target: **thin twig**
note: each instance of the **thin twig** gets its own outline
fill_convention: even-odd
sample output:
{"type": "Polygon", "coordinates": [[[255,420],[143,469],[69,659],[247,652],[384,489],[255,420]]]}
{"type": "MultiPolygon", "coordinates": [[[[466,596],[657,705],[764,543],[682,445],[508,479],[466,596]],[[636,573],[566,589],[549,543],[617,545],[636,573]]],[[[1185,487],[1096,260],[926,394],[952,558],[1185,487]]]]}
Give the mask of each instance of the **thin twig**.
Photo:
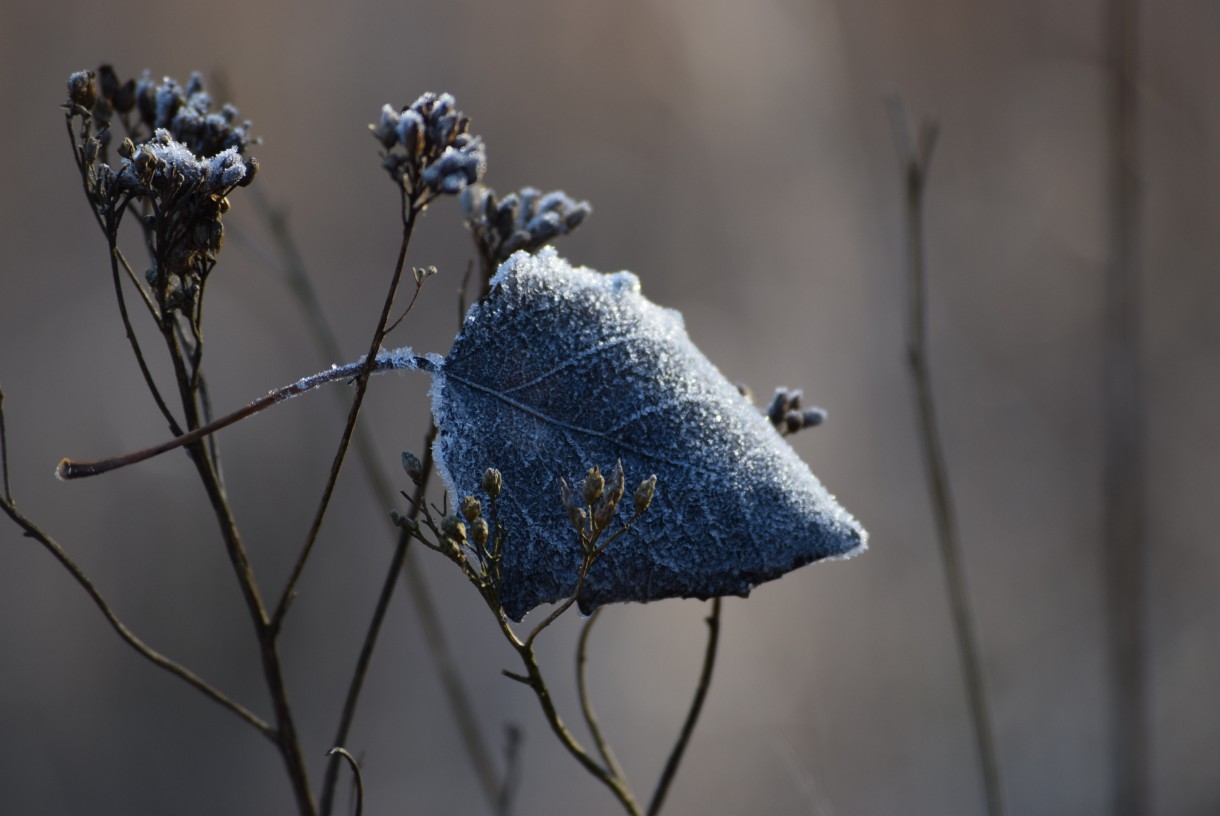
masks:
{"type": "Polygon", "coordinates": [[[558,713],[543,677],[532,645],[521,641],[512,630],[503,614],[499,618],[502,630],[517,651],[527,672],[525,676],[505,674],[529,685],[539,702],[545,717],[553,732],[568,752],[591,774],[607,787],[627,812],[633,816],[644,816],[625,780],[608,769],[601,766],[574,737],[558,713]]]}
{"type": "Polygon", "coordinates": [[[660,811],[682,759],[699,717],[709,689],[716,658],[719,638],[722,600],[719,596],[712,600],[712,609],[706,621],[709,629],[703,664],[695,694],[678,739],[668,759],[647,810],[648,816],[656,816],[660,811]]]}
{"type": "MultiPolygon", "coordinates": [[[[351,679],[333,744],[338,745],[345,744],[353,722],[357,705],[386,613],[409,549],[411,535],[403,529],[399,534],[392,560],[388,570],[351,679]]],[[[338,762],[333,758],[326,769],[321,796],[321,816],[330,816],[338,771],[338,762]]],[[[413,521],[417,517],[427,488],[427,476],[431,470],[431,448],[425,452],[427,465],[416,489],[413,505],[408,517],[413,521]]]]}
{"type": "MultiPolygon", "coordinates": [[[[62,460],[58,472],[59,479],[69,480],[99,475],[152,458],[166,452],[193,444],[229,426],[282,402],[325,384],[340,381],[349,381],[360,374],[366,366],[364,359],[342,366],[338,366],[301,379],[284,387],[276,389],[233,412],[160,444],[126,454],[96,461],[62,460]]],[[[412,366],[427,370],[430,364],[425,358],[407,357],[404,349],[379,354],[374,362],[372,373],[381,373],[412,366]]]]}
{"type": "Polygon", "coordinates": [[[275,729],[256,715],[186,668],[148,646],[126,626],[79,565],[74,562],[57,542],[16,508],[9,496],[0,502],[0,508],[19,526],[25,531],[26,536],[37,541],[56,558],[78,584],[83,588],[117,634],[140,655],[154,664],[191,685],[212,700],[236,715],[272,740],[276,739],[275,729]]]}
{"type": "Polygon", "coordinates": [[[924,123],[917,142],[911,136],[906,112],[899,99],[892,97],[887,102],[904,175],[907,249],[907,271],[909,283],[909,315],[907,356],[915,393],[915,405],[941,555],[964,681],[969,702],[988,815],[1001,816],[1003,809],[999,771],[985,693],[975,622],[969,600],[947,470],[937,424],[928,360],[926,324],[926,281],[923,239],[923,196],[937,133],[935,123],[924,123]]]}
{"type": "Polygon", "coordinates": [[[419,211],[413,201],[402,192],[403,230],[400,248],[394,271],[373,337],[362,368],[356,380],[356,390],[341,439],[332,463],[329,475],[305,541],[271,619],[273,630],[279,630],[296,586],[316,542],[348,450],[378,352],[385,335],[390,313],[399,287],[412,234],[419,211]]]}
{"type": "Polygon", "coordinates": [[[576,656],[576,671],[578,695],[585,721],[597,749],[607,767],[612,773],[621,778],[625,777],[623,770],[614,753],[602,734],[599,721],[593,708],[588,692],[586,679],[587,645],[593,626],[599,618],[603,608],[598,607],[583,624],[578,642],[576,656]]]}
{"type": "Polygon", "coordinates": [[[364,795],[364,788],[362,775],[360,766],[356,759],[347,749],[340,747],[334,747],[328,752],[328,756],[333,757],[337,764],[337,758],[341,757],[347,761],[353,772],[356,784],[356,801],[355,816],[362,816],[364,795]]]}
{"type": "Polygon", "coordinates": [[[117,233],[108,235],[113,283],[123,326],[142,375],[158,409],[166,420],[171,434],[178,436],[182,434],[182,429],[164,399],[147,364],[128,312],[119,274],[118,267],[121,262],[130,274],[130,269],[117,246],[117,233]]]}
{"type": "Polygon", "coordinates": [[[1145,409],[1140,370],[1140,178],[1138,86],[1138,0],[1109,0],[1104,21],[1109,65],[1107,89],[1108,149],[1106,154],[1108,255],[1104,280],[1104,394],[1102,539],[1104,546],[1111,689],[1111,765],[1114,812],[1120,816],[1143,816],[1150,811],[1147,694],[1147,597],[1146,580],[1149,554],[1145,440],[1145,409]]]}

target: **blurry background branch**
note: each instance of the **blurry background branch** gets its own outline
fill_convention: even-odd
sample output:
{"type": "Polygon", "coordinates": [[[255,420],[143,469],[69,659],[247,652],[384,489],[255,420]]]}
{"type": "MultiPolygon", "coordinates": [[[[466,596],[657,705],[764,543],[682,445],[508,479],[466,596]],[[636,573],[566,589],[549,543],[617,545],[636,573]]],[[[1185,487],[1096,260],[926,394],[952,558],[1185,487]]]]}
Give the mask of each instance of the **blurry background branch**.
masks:
{"type": "Polygon", "coordinates": [[[940,438],[932,386],[927,341],[927,307],[923,212],[924,193],[938,131],[935,122],[922,122],[917,135],[912,133],[909,117],[900,97],[890,96],[887,105],[904,178],[906,239],[906,264],[909,312],[908,319],[907,359],[914,388],[916,417],[947,591],[975,739],[975,743],[988,815],[999,816],[1003,811],[1000,775],[985,690],[975,617],[970,602],[944,452],[940,438]]]}

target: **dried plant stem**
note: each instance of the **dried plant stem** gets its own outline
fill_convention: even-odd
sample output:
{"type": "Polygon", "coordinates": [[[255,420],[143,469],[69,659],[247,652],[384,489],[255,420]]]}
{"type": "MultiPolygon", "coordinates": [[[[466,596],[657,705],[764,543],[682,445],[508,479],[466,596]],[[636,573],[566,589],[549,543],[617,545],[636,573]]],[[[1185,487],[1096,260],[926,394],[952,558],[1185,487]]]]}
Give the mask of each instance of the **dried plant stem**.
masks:
{"type": "Polygon", "coordinates": [[[344,759],[352,769],[355,778],[356,788],[356,799],[354,816],[362,816],[363,811],[364,789],[362,773],[359,764],[354,756],[343,747],[334,747],[327,753],[336,763],[339,758],[344,759]]]}
{"type": "MultiPolygon", "coordinates": [[[[412,552],[408,547],[404,563],[395,568],[395,561],[391,563],[391,576],[401,568],[435,666],[441,676],[441,683],[458,724],[465,748],[485,796],[497,812],[506,812],[509,777],[501,784],[480,731],[463,677],[457,668],[427,583],[420,572],[411,566],[412,552]]],[[[324,359],[335,360],[343,358],[341,348],[305,268],[304,261],[288,226],[286,215],[271,206],[259,188],[250,189],[278,247],[286,280],[305,316],[307,323],[324,359]]],[[[372,437],[365,425],[357,424],[353,438],[357,456],[381,506],[393,506],[395,495],[389,479],[379,465],[372,437]]],[[[432,468],[431,449],[436,430],[433,426],[424,443],[425,455],[422,482],[428,481],[432,468]]]]}
{"type": "MultiPolygon", "coordinates": [[[[0,508],[24,531],[26,536],[39,542],[66,570],[85,591],[117,634],[140,655],[158,667],[181,679],[240,718],[275,742],[276,736],[275,729],[256,715],[186,668],[150,647],[127,627],[80,566],[76,564],[53,538],[18,510],[6,489],[6,496],[0,503],[0,508]]],[[[3,415],[0,411],[0,426],[3,422],[3,415]]]]}
{"type": "Polygon", "coordinates": [[[515,648],[526,670],[525,676],[505,672],[506,676],[528,685],[534,693],[553,732],[568,752],[591,774],[607,787],[627,812],[633,816],[644,816],[625,780],[611,770],[600,765],[574,737],[558,713],[541,672],[531,641],[521,641],[513,631],[505,616],[501,614],[498,619],[506,637],[515,648]]]}
{"type": "MultiPolygon", "coordinates": [[[[306,763],[295,727],[278,650],[278,629],[269,618],[227,498],[219,479],[217,467],[206,446],[197,440],[186,448],[197,469],[221,531],[222,537],[255,630],[264,676],[275,713],[275,740],[285,764],[301,816],[314,816],[317,811],[306,763]]],[[[189,385],[181,350],[172,331],[164,331],[171,353],[183,398],[188,427],[197,427],[199,423],[199,410],[189,385]]]]}
{"type": "Polygon", "coordinates": [[[625,777],[623,770],[614,753],[604,738],[600,727],[600,723],[592,706],[591,700],[588,694],[585,669],[587,662],[587,645],[593,626],[600,616],[603,608],[597,608],[583,624],[578,642],[576,657],[576,672],[578,693],[585,721],[598,751],[609,770],[615,775],[621,778],[625,777]]]}
{"type": "MultiPolygon", "coordinates": [[[[399,532],[398,541],[351,679],[333,745],[342,746],[346,743],[362,688],[399,574],[403,568],[411,538],[407,531],[403,530],[399,532]]],[[[330,816],[339,766],[337,757],[333,757],[328,765],[322,788],[321,803],[321,816],[330,816]]],[[[430,445],[426,453],[424,475],[417,486],[409,516],[414,522],[423,503],[431,470],[431,450],[430,445]]]]}
{"type": "MultiPolygon", "coordinates": [[[[298,581],[319,534],[351,440],[379,349],[386,335],[389,318],[400,283],[411,238],[420,209],[413,198],[409,198],[404,190],[401,194],[403,233],[398,256],[393,274],[376,328],[361,370],[356,379],[356,391],[330,472],[306,539],[271,619],[273,628],[278,629],[291,602],[298,581]]],[[[415,298],[419,295],[420,287],[417,283],[415,298]]]]}
{"type": "Polygon", "coordinates": [[[671,784],[676,774],[699,717],[710,686],[718,648],[722,599],[717,597],[712,600],[712,609],[706,621],[709,631],[702,669],[692,702],[678,739],[673,748],[658,782],[647,811],[647,816],[655,816],[660,812],[671,784]]]}
{"type": "Polygon", "coordinates": [[[1106,38],[1109,59],[1107,112],[1109,141],[1107,155],[1109,248],[1104,280],[1103,447],[1104,455],[1102,535],[1110,652],[1113,799],[1115,812],[1121,816],[1141,816],[1149,812],[1146,628],[1147,511],[1146,506],[1145,409],[1140,380],[1139,162],[1137,76],[1138,0],[1111,0],[1106,5],[1106,38]]]}
{"type": "MultiPolygon", "coordinates": [[[[111,225],[107,229],[113,283],[120,314],[125,332],[144,380],[158,408],[167,422],[170,432],[179,437],[183,432],[181,427],[173,415],[159,390],[147,364],[128,312],[119,272],[119,264],[122,263],[130,275],[131,271],[117,246],[117,222],[111,232],[111,225]]],[[[136,288],[144,295],[137,282],[136,288]]]]}
{"type": "Polygon", "coordinates": [[[904,175],[909,303],[909,315],[907,356],[915,394],[915,405],[929,488],[965,687],[969,702],[988,815],[1001,816],[1003,809],[999,771],[985,693],[975,622],[969,600],[946,464],[937,424],[928,360],[926,328],[926,282],[923,240],[923,195],[937,134],[936,125],[924,124],[917,139],[912,137],[905,112],[899,100],[890,98],[889,110],[904,175]]]}

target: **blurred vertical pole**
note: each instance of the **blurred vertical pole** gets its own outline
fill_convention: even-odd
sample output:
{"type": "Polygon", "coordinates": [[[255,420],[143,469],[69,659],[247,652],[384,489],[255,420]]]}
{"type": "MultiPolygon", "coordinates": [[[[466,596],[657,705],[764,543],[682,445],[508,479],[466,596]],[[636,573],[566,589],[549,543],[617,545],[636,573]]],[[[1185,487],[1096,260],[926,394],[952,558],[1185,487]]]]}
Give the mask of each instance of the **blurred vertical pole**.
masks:
{"type": "Polygon", "coordinates": [[[1109,629],[1114,813],[1120,816],[1144,816],[1148,811],[1148,732],[1146,712],[1144,567],[1146,544],[1144,413],[1140,384],[1139,179],[1137,125],[1137,0],[1107,0],[1104,20],[1107,49],[1107,203],[1108,255],[1104,278],[1104,409],[1103,544],[1109,629]]]}

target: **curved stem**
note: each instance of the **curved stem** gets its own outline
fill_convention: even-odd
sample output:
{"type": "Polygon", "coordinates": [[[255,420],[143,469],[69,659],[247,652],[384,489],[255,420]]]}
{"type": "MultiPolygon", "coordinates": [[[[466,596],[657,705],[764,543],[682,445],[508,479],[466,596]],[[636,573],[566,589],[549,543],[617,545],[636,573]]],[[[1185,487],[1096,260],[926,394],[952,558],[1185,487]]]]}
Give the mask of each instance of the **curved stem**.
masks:
{"type": "Polygon", "coordinates": [[[364,787],[361,769],[356,759],[347,749],[340,747],[334,747],[328,753],[337,766],[337,760],[341,757],[349,764],[354,774],[356,785],[356,793],[355,816],[362,816],[363,811],[364,787]]]}
{"type": "Polygon", "coordinates": [[[117,634],[140,655],[158,667],[181,679],[252,726],[270,739],[276,740],[275,729],[248,709],[236,702],[194,673],[147,645],[124,624],[105,598],[79,566],[72,560],[58,543],[32,521],[22,514],[7,496],[0,502],[0,508],[19,526],[25,531],[26,536],[37,541],[60,562],[72,577],[85,591],[117,634]]]}
{"type": "Polygon", "coordinates": [[[587,662],[587,645],[590,634],[603,609],[598,607],[583,624],[578,642],[576,657],[576,672],[578,693],[585,721],[598,751],[609,770],[617,777],[624,779],[625,775],[617,758],[604,738],[600,727],[600,723],[592,706],[591,699],[588,694],[585,669],[587,662]]]}
{"type": "Polygon", "coordinates": [[[699,717],[709,689],[718,648],[722,599],[717,597],[712,600],[712,610],[706,621],[709,628],[708,642],[705,651],[704,660],[695,694],[677,741],[667,761],[647,810],[647,816],[654,816],[659,813],[682,759],[699,717]]]}

